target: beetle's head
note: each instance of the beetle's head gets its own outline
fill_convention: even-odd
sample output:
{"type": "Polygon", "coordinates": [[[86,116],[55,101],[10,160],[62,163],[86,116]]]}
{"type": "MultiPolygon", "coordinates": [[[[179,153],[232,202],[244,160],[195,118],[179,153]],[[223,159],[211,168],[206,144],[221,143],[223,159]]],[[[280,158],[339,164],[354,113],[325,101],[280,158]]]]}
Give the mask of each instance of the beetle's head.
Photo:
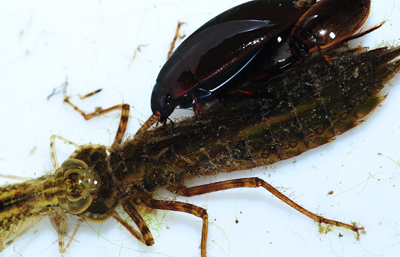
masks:
{"type": "Polygon", "coordinates": [[[306,46],[296,37],[291,37],[289,43],[290,49],[294,55],[301,57],[304,57],[308,52],[308,50],[306,46]]]}
{"type": "Polygon", "coordinates": [[[292,35],[289,41],[289,45],[290,49],[294,55],[301,57],[304,57],[310,54],[310,50],[311,51],[313,52],[316,45],[316,40],[314,36],[306,29],[304,29],[300,27],[301,28],[296,28],[292,31],[292,35]]]}
{"type": "Polygon", "coordinates": [[[153,114],[159,117],[160,117],[160,122],[164,122],[170,115],[174,110],[177,104],[173,101],[172,96],[172,91],[169,87],[165,86],[160,83],[156,82],[155,86],[154,86],[151,98],[151,107],[153,114]]]}

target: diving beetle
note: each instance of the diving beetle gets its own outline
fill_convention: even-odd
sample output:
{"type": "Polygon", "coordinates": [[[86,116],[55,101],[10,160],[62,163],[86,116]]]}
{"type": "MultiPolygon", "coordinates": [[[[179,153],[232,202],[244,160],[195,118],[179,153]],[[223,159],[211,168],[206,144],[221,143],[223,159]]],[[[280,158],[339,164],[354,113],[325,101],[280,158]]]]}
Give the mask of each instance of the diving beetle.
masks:
{"type": "Polygon", "coordinates": [[[300,0],[295,4],[290,0],[257,0],[242,4],[222,13],[209,21],[197,30],[177,48],[162,68],[159,74],[151,96],[151,106],[153,114],[160,117],[160,121],[164,122],[177,106],[184,108],[193,107],[195,113],[199,115],[200,104],[214,99],[216,95],[229,88],[234,84],[238,85],[239,80],[245,78],[257,79],[270,77],[309,58],[313,52],[320,52],[327,62],[330,62],[321,51],[349,38],[365,23],[370,11],[370,0],[322,0],[317,3],[310,1],[300,0]],[[301,8],[297,8],[299,2],[304,4],[301,8]],[[257,74],[258,70],[262,70],[263,74],[257,74]]]}
{"type": "Polygon", "coordinates": [[[161,122],[165,122],[177,105],[183,108],[194,107],[195,111],[200,104],[211,100],[224,89],[228,88],[250,69],[266,63],[275,69],[285,68],[297,62],[298,58],[287,58],[288,50],[287,44],[292,28],[295,23],[316,0],[299,0],[294,5],[293,0],[255,0],[234,7],[218,15],[199,28],[182,43],[173,53],[161,69],[152,92],[151,103],[153,114],[159,117],[161,122]]]}
{"type": "MultiPolygon", "coordinates": [[[[322,50],[333,46],[353,35],[365,22],[369,15],[370,9],[370,0],[323,0],[318,2],[305,12],[297,22],[293,28],[291,37],[289,43],[290,48],[293,54],[298,56],[304,60],[311,57],[312,53],[319,52],[329,63],[329,59],[323,54],[322,50]]],[[[369,30],[371,31],[379,27],[379,26],[369,30]]]]}

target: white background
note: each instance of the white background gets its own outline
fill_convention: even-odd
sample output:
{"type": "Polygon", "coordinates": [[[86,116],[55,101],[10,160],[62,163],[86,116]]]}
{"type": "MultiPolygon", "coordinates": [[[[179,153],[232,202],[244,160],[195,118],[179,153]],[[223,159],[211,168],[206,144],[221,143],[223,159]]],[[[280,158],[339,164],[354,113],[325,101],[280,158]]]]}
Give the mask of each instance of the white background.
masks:
{"type": "MultiPolygon", "coordinates": [[[[115,112],[106,116],[87,121],[65,104],[60,93],[47,100],[53,89],[68,80],[67,94],[84,110],[93,111],[96,106],[107,107],[125,102],[133,105],[128,133],[133,134],[150,114],[150,95],[158,72],[165,60],[178,20],[187,22],[182,31],[188,34],[217,14],[244,1],[224,0],[181,0],[111,1],[107,0],[89,1],[0,1],[0,173],[36,177],[52,170],[49,149],[49,139],[52,134],[60,135],[79,144],[94,143],[110,145],[118,125],[119,113],[115,112]],[[77,94],[84,94],[103,87],[103,92],[85,101],[78,100],[77,94]],[[145,45],[134,60],[132,58],[138,45],[145,45]]],[[[338,228],[327,234],[318,234],[318,224],[290,208],[262,189],[240,189],[187,199],[191,203],[207,208],[211,221],[207,247],[209,256],[396,256],[400,251],[400,185],[399,168],[396,162],[400,160],[400,116],[400,84],[398,75],[383,91],[389,96],[370,117],[366,123],[338,138],[332,143],[310,151],[298,157],[264,168],[201,179],[189,183],[193,185],[231,178],[258,176],[268,181],[310,211],[321,213],[326,217],[346,222],[358,221],[366,227],[367,234],[356,241],[353,232],[338,228]]],[[[112,219],[103,224],[83,223],[65,256],[200,256],[199,248],[201,225],[199,219],[185,214],[167,212],[164,220],[162,211],[151,217],[161,223],[153,226],[154,246],[147,247],[139,243],[112,219]]],[[[364,28],[388,20],[383,27],[358,41],[375,48],[384,44],[399,45],[400,31],[400,2],[396,0],[374,0],[372,4],[372,12],[364,28]]],[[[46,218],[5,250],[0,256],[58,256],[57,234],[46,218]]],[[[74,149],[57,141],[59,161],[64,161],[74,149]]]]}

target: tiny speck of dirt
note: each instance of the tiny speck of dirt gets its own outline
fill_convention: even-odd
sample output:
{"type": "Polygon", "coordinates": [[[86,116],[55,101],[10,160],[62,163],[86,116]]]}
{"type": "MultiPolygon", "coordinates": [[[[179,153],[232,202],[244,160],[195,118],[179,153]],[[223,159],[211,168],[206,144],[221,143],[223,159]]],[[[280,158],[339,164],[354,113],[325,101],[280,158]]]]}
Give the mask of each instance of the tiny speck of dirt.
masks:
{"type": "Polygon", "coordinates": [[[340,233],[339,232],[339,237],[343,237],[344,236],[340,233]]]}
{"type": "Polygon", "coordinates": [[[37,148],[38,147],[33,147],[32,150],[31,150],[29,155],[31,156],[32,155],[36,152],[37,148]]]}
{"type": "Polygon", "coordinates": [[[235,222],[237,225],[239,223],[238,219],[236,219],[235,222]]]}

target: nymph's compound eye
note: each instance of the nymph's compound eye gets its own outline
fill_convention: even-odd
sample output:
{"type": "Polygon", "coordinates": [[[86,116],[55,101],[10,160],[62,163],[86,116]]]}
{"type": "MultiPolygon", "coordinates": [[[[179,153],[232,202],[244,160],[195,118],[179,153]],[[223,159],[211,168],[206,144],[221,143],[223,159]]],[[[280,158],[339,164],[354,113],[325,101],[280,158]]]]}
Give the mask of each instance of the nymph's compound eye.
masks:
{"type": "Polygon", "coordinates": [[[64,188],[63,194],[58,195],[60,206],[72,214],[79,214],[86,210],[91,204],[95,195],[99,192],[101,184],[101,177],[96,171],[90,170],[87,164],[81,160],[77,159],[67,159],[56,172],[56,177],[62,181],[60,188],[64,188]]]}

